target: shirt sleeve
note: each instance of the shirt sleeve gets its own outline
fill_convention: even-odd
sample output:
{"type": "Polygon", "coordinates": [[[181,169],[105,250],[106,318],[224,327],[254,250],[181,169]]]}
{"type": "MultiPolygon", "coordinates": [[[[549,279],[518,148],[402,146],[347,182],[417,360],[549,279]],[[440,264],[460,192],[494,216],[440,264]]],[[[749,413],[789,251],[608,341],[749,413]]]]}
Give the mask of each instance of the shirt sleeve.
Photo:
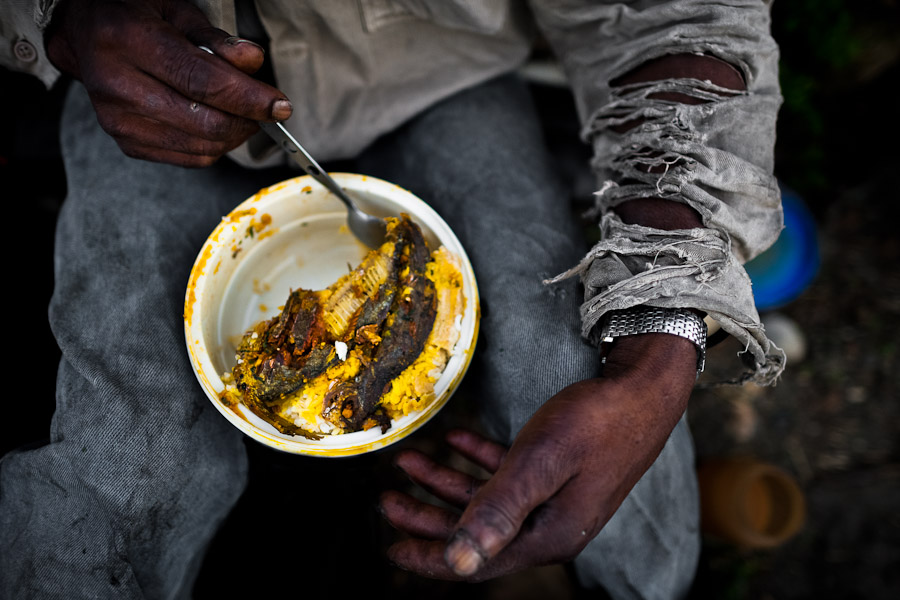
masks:
{"type": "Polygon", "coordinates": [[[633,2],[531,1],[536,20],[560,59],[570,81],[583,125],[582,138],[592,145],[599,190],[595,193],[602,238],[577,266],[553,280],[580,274],[585,288],[585,301],[581,308],[584,335],[590,340],[605,312],[643,305],[702,309],[744,345],[743,366],[726,382],[772,384],[784,369],[784,353],[766,337],[754,303],[750,279],[742,265],[775,242],[783,226],[779,187],[772,171],[776,116],[781,102],[777,73],[778,48],[770,34],[769,2],[761,0],[638,0],[633,2]],[[668,79],[613,88],[609,83],[651,59],[669,54],[710,54],[738,68],[746,83],[746,91],[733,91],[697,79],[668,79]],[[623,223],[611,209],[623,202],[650,196],[685,203],[699,212],[705,228],[667,231],[623,223]],[[680,92],[706,101],[695,106],[650,97],[659,92],[680,92]],[[611,128],[638,119],[641,124],[621,134],[611,128]]]}
{"type": "Polygon", "coordinates": [[[60,0],[5,0],[0,13],[0,65],[11,70],[28,73],[40,79],[49,89],[61,74],[50,62],[44,49],[43,34],[60,0]]]}
{"type": "MultiPolygon", "coordinates": [[[[49,89],[61,75],[60,71],[53,66],[46,54],[43,38],[45,30],[50,23],[54,12],[61,0],[4,0],[0,12],[0,66],[16,71],[28,73],[40,79],[49,89]]],[[[215,0],[188,0],[206,14],[213,26],[232,31],[236,30],[234,3],[215,0]]]]}

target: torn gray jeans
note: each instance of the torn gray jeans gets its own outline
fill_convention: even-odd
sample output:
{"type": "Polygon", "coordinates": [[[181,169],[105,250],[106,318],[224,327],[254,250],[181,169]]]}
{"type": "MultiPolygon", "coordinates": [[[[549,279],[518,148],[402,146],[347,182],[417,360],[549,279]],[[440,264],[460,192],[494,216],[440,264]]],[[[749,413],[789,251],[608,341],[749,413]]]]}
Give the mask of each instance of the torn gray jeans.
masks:
{"type": "Polygon", "coordinates": [[[532,2],[536,20],[566,68],[583,122],[582,136],[594,149],[593,167],[598,179],[597,207],[603,238],[575,268],[556,279],[579,274],[584,284],[583,331],[588,337],[605,312],[642,304],[666,307],[689,307],[705,310],[744,345],[748,371],[735,373],[730,382],[752,381],[763,384],[774,383],[784,366],[784,353],[767,339],[756,311],[750,281],[741,265],[775,242],[783,226],[779,191],[772,171],[776,116],[781,100],[778,84],[778,48],[769,31],[769,2],[765,0],[636,0],[629,2],[568,3],[551,7],[532,2]],[[610,82],[650,60],[670,54],[693,54],[713,55],[740,70],[747,90],[739,93],[697,79],[673,79],[612,88],[610,82]],[[697,210],[706,229],[672,232],[625,225],[611,211],[626,200],[649,197],[662,198],[686,204],[697,210]],[[689,105],[650,97],[659,92],[679,92],[704,100],[705,104],[689,105]],[[642,123],[622,134],[612,130],[613,126],[632,121],[642,123]]]}
{"type": "Polygon", "coordinates": [[[643,304],[664,307],[689,307],[704,310],[726,330],[744,343],[746,351],[754,362],[754,369],[725,383],[741,383],[748,380],[763,384],[772,383],[784,367],[784,354],[766,338],[753,303],[752,294],[740,293],[750,289],[749,277],[730,251],[728,236],[715,230],[702,228],[686,230],[665,231],[624,223],[613,213],[606,213],[601,220],[602,241],[595,245],[578,266],[549,281],[555,282],[578,273],[584,283],[586,300],[581,309],[583,335],[596,344],[597,323],[607,311],[624,309],[643,304]]]}
{"type": "Polygon", "coordinates": [[[670,308],[687,307],[703,310],[745,346],[744,358],[751,370],[736,375],[727,382],[772,384],[784,368],[784,353],[767,339],[753,301],[751,282],[741,264],[772,243],[783,226],[779,190],[772,172],[717,146],[716,139],[731,136],[744,124],[752,123],[744,133],[750,137],[758,121],[748,119],[748,115],[774,115],[778,99],[736,92],[694,79],[675,79],[613,88],[610,101],[596,116],[586,134],[595,137],[595,170],[610,177],[596,194],[603,241],[595,245],[579,265],[551,281],[579,274],[585,287],[585,302],[581,308],[584,335],[589,338],[604,313],[643,304],[670,308]],[[611,210],[624,201],[654,196],[684,203],[698,211],[706,228],[666,231],[623,223],[611,210]],[[706,100],[706,104],[690,105],[649,98],[658,92],[678,92],[706,100]],[[611,127],[639,119],[644,122],[624,134],[613,134],[611,127]]]}

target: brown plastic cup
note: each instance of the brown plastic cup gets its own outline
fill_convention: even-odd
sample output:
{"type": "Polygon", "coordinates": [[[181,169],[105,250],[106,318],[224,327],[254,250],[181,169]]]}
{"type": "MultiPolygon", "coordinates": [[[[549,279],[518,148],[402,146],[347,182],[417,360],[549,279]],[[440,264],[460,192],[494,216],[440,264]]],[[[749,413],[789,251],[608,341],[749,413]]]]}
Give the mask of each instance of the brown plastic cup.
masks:
{"type": "Polygon", "coordinates": [[[805,522],[806,509],[804,495],[793,478],[779,467],[749,458],[715,459],[702,464],[698,470],[701,505],[701,525],[704,532],[728,541],[740,547],[750,549],[764,549],[779,546],[797,533],[805,522]]]}

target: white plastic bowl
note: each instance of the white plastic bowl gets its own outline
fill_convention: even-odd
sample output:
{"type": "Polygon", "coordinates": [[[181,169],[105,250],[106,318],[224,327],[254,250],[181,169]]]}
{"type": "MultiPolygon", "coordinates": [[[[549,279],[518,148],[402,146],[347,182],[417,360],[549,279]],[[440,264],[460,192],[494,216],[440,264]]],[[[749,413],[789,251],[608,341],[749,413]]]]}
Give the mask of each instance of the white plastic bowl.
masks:
{"type": "Polygon", "coordinates": [[[451,229],[429,206],[408,191],[377,178],[353,174],[334,173],[334,179],[357,199],[364,210],[383,216],[397,216],[404,211],[419,225],[433,250],[442,245],[459,257],[464,284],[465,309],[461,326],[461,336],[441,377],[435,382],[435,400],[423,410],[393,421],[391,428],[382,435],[380,428],[340,435],[324,435],[319,441],[283,434],[241,405],[232,410],[219,399],[225,385],[220,377],[235,365],[235,350],[244,332],[261,320],[275,316],[293,288],[324,289],[362,260],[368,250],[352,236],[346,225],[346,210],[340,201],[307,175],[282,182],[256,193],[223,218],[204,244],[192,269],[186,294],[184,317],[187,349],[196,375],[208,398],[225,418],[248,436],[273,448],[293,453],[330,457],[347,456],[372,451],[397,442],[423,425],[445,405],[467,371],[475,346],[480,316],[477,284],[467,255],[451,229]]]}

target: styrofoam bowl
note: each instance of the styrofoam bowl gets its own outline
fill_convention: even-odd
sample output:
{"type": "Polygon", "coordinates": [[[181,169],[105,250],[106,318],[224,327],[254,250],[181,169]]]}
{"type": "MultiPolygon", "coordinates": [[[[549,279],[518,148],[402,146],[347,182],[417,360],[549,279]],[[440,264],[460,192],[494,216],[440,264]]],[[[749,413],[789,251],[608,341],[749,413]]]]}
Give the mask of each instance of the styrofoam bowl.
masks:
{"type": "Polygon", "coordinates": [[[291,290],[301,288],[317,290],[328,287],[362,260],[368,249],[353,237],[346,225],[346,209],[338,199],[307,175],[291,179],[261,190],[225,216],[205,242],[192,269],[186,293],[184,316],[187,351],[198,379],[210,401],[227,420],[251,438],[282,451],[324,457],[348,456],[373,451],[399,441],[426,423],[446,404],[464,376],[474,351],[480,316],[477,282],[465,251],[448,225],[429,206],[408,191],[380,179],[356,174],[332,173],[335,180],[354,197],[365,211],[382,216],[397,216],[406,212],[420,227],[432,250],[442,245],[460,259],[465,305],[460,338],[442,375],[435,384],[435,400],[423,410],[393,421],[390,429],[382,434],[380,428],[340,435],[327,435],[318,440],[283,434],[241,405],[231,409],[219,399],[225,386],[221,375],[230,373],[236,361],[235,351],[243,333],[260,321],[275,316],[286,301],[291,290]]]}

